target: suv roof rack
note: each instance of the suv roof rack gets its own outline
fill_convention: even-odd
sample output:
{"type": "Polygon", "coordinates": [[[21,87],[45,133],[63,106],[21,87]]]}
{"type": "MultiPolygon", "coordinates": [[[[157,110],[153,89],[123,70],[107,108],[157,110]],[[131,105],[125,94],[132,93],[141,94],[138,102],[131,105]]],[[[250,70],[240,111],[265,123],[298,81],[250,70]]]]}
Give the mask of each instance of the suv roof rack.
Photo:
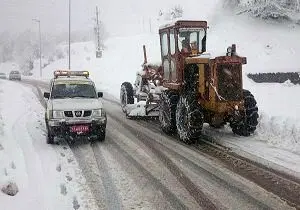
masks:
{"type": "Polygon", "coordinates": [[[87,78],[89,77],[89,72],[87,71],[77,71],[61,70],[57,70],[55,71],[54,72],[54,78],[57,79],[55,78],[66,76],[66,77],[75,76],[83,76],[87,78]]]}

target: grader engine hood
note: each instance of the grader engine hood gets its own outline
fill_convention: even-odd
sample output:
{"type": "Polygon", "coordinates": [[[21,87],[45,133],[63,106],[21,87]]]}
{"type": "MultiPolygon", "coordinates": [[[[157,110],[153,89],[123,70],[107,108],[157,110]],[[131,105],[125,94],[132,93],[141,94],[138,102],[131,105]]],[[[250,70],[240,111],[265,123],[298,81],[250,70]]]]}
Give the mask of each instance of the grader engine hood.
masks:
{"type": "Polygon", "coordinates": [[[197,64],[199,69],[199,85],[200,83],[199,91],[201,95],[205,94],[205,85],[200,85],[208,82],[212,87],[216,95],[218,101],[242,101],[242,65],[247,63],[246,57],[239,57],[235,52],[227,53],[228,54],[221,56],[214,57],[209,53],[204,53],[200,55],[196,56],[190,56],[185,58],[185,64],[197,64]],[[207,67],[209,68],[211,73],[205,73],[207,67]]]}
{"type": "Polygon", "coordinates": [[[216,79],[217,83],[217,89],[218,93],[221,97],[227,101],[238,101],[242,100],[242,84],[242,64],[246,62],[244,58],[236,56],[221,56],[214,59],[216,79]]]}

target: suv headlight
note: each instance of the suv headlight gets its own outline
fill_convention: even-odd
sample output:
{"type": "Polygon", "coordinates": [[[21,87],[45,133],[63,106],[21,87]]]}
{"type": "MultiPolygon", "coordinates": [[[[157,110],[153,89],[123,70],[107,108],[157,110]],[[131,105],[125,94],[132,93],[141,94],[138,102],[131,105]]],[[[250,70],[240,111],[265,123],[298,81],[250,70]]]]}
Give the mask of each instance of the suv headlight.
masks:
{"type": "Polygon", "coordinates": [[[53,110],[52,113],[53,118],[63,118],[64,116],[63,111],[59,111],[53,110]]]}
{"type": "Polygon", "coordinates": [[[94,117],[104,117],[105,115],[105,113],[103,109],[95,109],[97,110],[93,110],[92,115],[94,117]]]}

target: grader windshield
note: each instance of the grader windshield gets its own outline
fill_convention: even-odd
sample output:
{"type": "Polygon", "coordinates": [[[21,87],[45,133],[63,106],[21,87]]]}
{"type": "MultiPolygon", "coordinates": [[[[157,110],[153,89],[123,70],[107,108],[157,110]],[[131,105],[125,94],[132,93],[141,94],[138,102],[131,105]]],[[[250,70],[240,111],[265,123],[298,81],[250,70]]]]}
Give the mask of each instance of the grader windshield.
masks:
{"type": "Polygon", "coordinates": [[[183,53],[186,53],[199,54],[206,51],[206,30],[203,28],[180,28],[179,30],[178,37],[178,41],[179,51],[183,53]]]}

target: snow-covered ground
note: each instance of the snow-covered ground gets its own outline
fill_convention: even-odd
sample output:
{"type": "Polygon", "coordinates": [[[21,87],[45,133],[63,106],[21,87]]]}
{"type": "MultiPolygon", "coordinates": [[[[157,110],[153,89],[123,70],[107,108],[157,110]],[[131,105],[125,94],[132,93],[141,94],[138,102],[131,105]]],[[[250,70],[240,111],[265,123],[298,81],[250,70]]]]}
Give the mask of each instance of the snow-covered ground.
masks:
{"type": "Polygon", "coordinates": [[[60,145],[50,146],[46,144],[45,129],[43,121],[44,108],[39,103],[36,96],[31,88],[14,82],[0,80],[0,179],[0,187],[1,189],[10,183],[16,183],[19,192],[13,197],[6,195],[0,191],[0,197],[1,209],[5,210],[34,209],[79,209],[95,209],[96,205],[92,195],[87,186],[75,159],[68,147],[64,147],[60,145]]]}
{"type": "MultiPolygon", "coordinates": [[[[252,92],[257,99],[260,115],[258,128],[255,134],[243,142],[243,138],[233,140],[235,144],[241,144],[242,149],[247,150],[246,144],[261,145],[258,147],[274,147],[300,154],[300,99],[296,96],[299,94],[300,86],[287,83],[281,84],[257,84],[246,77],[246,73],[263,72],[273,72],[300,71],[300,44],[299,40],[300,32],[300,27],[294,24],[285,24],[266,22],[243,15],[236,15],[231,11],[226,11],[217,5],[220,1],[206,1],[206,10],[199,11],[196,6],[190,7],[188,3],[183,3],[186,19],[193,18],[207,19],[209,25],[207,49],[214,55],[224,54],[227,47],[233,43],[237,44],[238,53],[247,57],[248,63],[244,68],[244,87],[252,92]],[[257,141],[264,144],[253,143],[257,141]]],[[[136,72],[141,69],[143,58],[142,45],[147,45],[148,61],[156,63],[160,60],[159,38],[157,32],[158,22],[153,25],[153,33],[136,34],[132,36],[112,37],[105,41],[105,50],[101,59],[95,59],[95,47],[92,42],[78,43],[72,44],[71,66],[73,70],[89,70],[92,78],[97,84],[100,89],[112,95],[118,100],[120,86],[123,81],[134,82],[136,72]]],[[[43,69],[43,80],[51,79],[54,70],[68,67],[68,60],[65,58],[54,62],[43,69]]],[[[213,132],[210,135],[229,139],[232,134],[228,128],[213,132]]],[[[39,79],[39,69],[35,69],[33,78],[39,79]]],[[[251,149],[251,153],[260,154],[262,150],[251,149]]],[[[63,50],[66,46],[60,46],[63,50]]]]}

